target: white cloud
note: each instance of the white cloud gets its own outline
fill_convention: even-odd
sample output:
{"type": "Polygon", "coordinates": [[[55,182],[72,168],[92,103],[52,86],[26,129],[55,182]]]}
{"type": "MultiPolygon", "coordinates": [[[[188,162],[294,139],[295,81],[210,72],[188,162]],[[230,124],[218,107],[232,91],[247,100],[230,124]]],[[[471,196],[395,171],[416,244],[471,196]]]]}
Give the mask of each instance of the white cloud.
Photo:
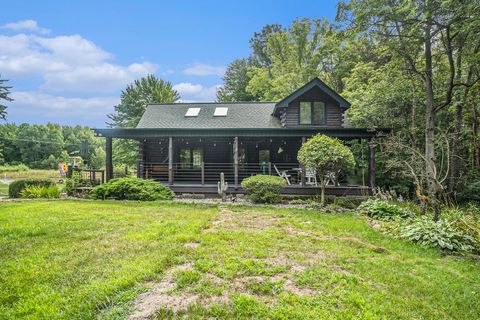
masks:
{"type": "Polygon", "coordinates": [[[154,73],[158,66],[151,63],[146,62],[141,64],[137,63],[125,67],[106,63],[92,66],[81,66],[65,72],[48,73],[44,76],[45,82],[40,88],[48,92],[72,92],[93,93],[114,92],[124,87],[138,78],[150,73],[154,73]]]}
{"type": "Polygon", "coordinates": [[[83,117],[88,119],[88,117],[98,118],[102,118],[108,113],[112,112],[113,106],[119,103],[119,97],[102,97],[80,98],[70,98],[61,96],[57,96],[33,91],[20,91],[11,93],[14,101],[10,103],[8,111],[10,116],[17,118],[28,116],[30,119],[36,116],[56,118],[68,118],[73,119],[77,117],[83,117]]]}
{"type": "Polygon", "coordinates": [[[92,42],[78,35],[50,37],[45,37],[34,35],[18,34],[12,36],[0,35],[0,69],[3,75],[9,78],[18,77],[40,77],[44,82],[39,88],[47,92],[113,93],[117,92],[138,78],[155,72],[159,66],[150,62],[135,63],[125,66],[109,62],[113,55],[97,46],[92,42]]]}
{"type": "Polygon", "coordinates": [[[212,86],[206,87],[200,84],[194,84],[186,82],[182,82],[173,86],[173,88],[179,92],[181,96],[183,102],[201,102],[214,101],[216,97],[216,92],[219,85],[212,86]]]}
{"type": "Polygon", "coordinates": [[[173,89],[177,90],[181,95],[194,95],[198,94],[203,90],[203,86],[199,84],[195,84],[182,82],[173,86],[173,89]]]}
{"type": "Polygon", "coordinates": [[[197,64],[183,70],[183,73],[187,75],[200,76],[207,76],[211,75],[222,76],[225,72],[225,68],[223,67],[207,65],[208,64],[197,64]]]}
{"type": "Polygon", "coordinates": [[[42,34],[46,34],[51,33],[49,29],[39,27],[36,21],[34,20],[28,19],[30,20],[23,20],[15,22],[5,24],[1,26],[0,27],[2,29],[6,29],[17,32],[30,32],[42,34]]]}

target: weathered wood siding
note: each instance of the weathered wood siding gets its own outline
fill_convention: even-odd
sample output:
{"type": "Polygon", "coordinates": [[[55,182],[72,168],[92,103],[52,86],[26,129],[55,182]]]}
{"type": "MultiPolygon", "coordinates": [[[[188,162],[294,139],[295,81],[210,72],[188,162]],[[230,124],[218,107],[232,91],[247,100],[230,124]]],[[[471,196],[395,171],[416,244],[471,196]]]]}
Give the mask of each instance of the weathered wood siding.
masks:
{"type": "Polygon", "coordinates": [[[329,97],[318,87],[315,87],[300,97],[291,102],[289,106],[285,109],[284,122],[284,126],[292,128],[295,127],[309,127],[316,126],[321,127],[338,128],[342,127],[342,115],[345,110],[341,108],[329,97]],[[327,120],[325,125],[299,125],[299,109],[300,101],[321,101],[325,103],[327,116],[327,120]]]}

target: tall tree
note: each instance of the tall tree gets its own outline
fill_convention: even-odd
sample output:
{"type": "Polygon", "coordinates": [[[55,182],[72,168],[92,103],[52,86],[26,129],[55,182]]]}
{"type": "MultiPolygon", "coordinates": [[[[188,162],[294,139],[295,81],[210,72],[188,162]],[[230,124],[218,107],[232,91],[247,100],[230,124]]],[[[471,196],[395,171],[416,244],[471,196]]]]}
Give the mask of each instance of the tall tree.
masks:
{"type": "Polygon", "coordinates": [[[252,50],[252,57],[256,64],[260,66],[270,68],[272,63],[272,55],[269,48],[268,43],[270,37],[275,34],[285,31],[280,24],[266,24],[260,32],[255,32],[252,38],[249,43],[252,50]]]}
{"type": "Polygon", "coordinates": [[[288,29],[271,34],[267,38],[267,51],[270,56],[271,64],[254,66],[249,73],[251,79],[247,87],[247,91],[265,101],[275,101],[283,98],[316,76],[320,77],[335,90],[339,92],[343,91],[343,79],[354,65],[360,53],[350,49],[344,39],[342,33],[338,32],[338,27],[332,24],[325,19],[312,19],[303,18],[294,21],[288,29]]]}
{"type": "MultiPolygon", "coordinates": [[[[136,80],[123,91],[122,91],[120,104],[114,107],[114,113],[108,115],[108,118],[112,120],[108,125],[112,127],[135,127],[139,121],[149,104],[156,103],[176,103],[180,98],[179,93],[175,90],[170,82],[159,79],[152,75],[136,80]]],[[[114,161],[118,163],[134,165],[136,161],[136,155],[137,145],[136,141],[119,139],[115,141],[115,146],[114,161]]]]}
{"type": "Polygon", "coordinates": [[[180,98],[180,96],[176,90],[174,90],[171,83],[157,78],[153,75],[148,75],[148,76],[134,81],[133,84],[128,85],[126,89],[122,91],[120,104],[114,107],[114,113],[108,115],[108,118],[112,120],[108,125],[112,127],[135,127],[138,123],[146,108],[149,104],[156,103],[176,103],[180,98]]]}
{"type": "Polygon", "coordinates": [[[229,64],[223,78],[223,85],[217,91],[217,100],[220,102],[229,102],[252,101],[258,100],[256,99],[258,98],[245,90],[251,78],[248,74],[255,61],[251,58],[247,58],[245,59],[239,59],[235,60],[229,64]]]}
{"type": "MultiPolygon", "coordinates": [[[[443,190],[443,186],[439,184],[435,150],[435,144],[436,116],[451,103],[455,88],[461,84],[455,81],[456,69],[454,54],[458,49],[455,45],[455,40],[460,29],[470,28],[475,24],[480,10],[479,1],[429,0],[353,0],[348,3],[340,2],[338,16],[341,20],[350,22],[350,29],[357,32],[363,33],[374,41],[380,41],[386,43],[393,54],[401,58],[410,72],[414,74],[422,81],[425,98],[425,169],[427,177],[427,192],[432,200],[438,199],[443,190]],[[439,66],[447,65],[446,70],[442,70],[439,66]]],[[[477,42],[479,37],[471,35],[467,41],[477,42]]]]}
{"type": "MultiPolygon", "coordinates": [[[[3,100],[10,102],[14,100],[9,96],[11,92],[10,93],[11,86],[6,86],[5,83],[9,80],[0,79],[0,101],[3,100]]],[[[0,118],[4,120],[6,120],[6,116],[7,112],[6,113],[7,106],[0,103],[0,118]]]]}

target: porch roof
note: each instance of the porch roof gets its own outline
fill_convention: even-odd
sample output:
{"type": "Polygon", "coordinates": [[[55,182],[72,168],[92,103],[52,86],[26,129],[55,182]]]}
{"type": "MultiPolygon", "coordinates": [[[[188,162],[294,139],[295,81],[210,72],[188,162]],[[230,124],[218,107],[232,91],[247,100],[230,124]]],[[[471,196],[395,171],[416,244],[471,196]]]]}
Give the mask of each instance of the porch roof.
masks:
{"type": "Polygon", "coordinates": [[[106,129],[93,129],[98,136],[116,138],[140,139],[162,137],[222,137],[226,136],[251,137],[308,137],[319,133],[334,137],[355,139],[356,138],[371,138],[378,135],[391,133],[391,129],[387,128],[187,128],[183,129],[177,128],[110,128],[106,129]]]}

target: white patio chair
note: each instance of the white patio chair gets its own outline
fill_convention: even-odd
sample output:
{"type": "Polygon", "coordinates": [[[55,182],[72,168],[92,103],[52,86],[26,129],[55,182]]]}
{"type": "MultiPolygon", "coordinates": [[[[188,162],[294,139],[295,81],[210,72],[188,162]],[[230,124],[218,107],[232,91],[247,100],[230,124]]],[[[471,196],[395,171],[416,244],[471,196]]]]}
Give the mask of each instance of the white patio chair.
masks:
{"type": "Polygon", "coordinates": [[[336,185],[336,177],[334,172],[328,172],[325,176],[327,183],[326,181],[326,185],[330,185],[330,184],[334,186],[336,185]]]}
{"type": "Polygon", "coordinates": [[[279,176],[286,180],[287,184],[287,185],[291,185],[290,180],[291,175],[287,174],[287,172],[286,170],[280,171],[278,169],[274,163],[274,168],[278,176],[279,176]]]}
{"type": "Polygon", "coordinates": [[[306,180],[305,183],[309,185],[313,185],[316,186],[318,185],[317,180],[316,174],[316,170],[312,168],[306,168],[305,171],[305,176],[306,180]]]}

